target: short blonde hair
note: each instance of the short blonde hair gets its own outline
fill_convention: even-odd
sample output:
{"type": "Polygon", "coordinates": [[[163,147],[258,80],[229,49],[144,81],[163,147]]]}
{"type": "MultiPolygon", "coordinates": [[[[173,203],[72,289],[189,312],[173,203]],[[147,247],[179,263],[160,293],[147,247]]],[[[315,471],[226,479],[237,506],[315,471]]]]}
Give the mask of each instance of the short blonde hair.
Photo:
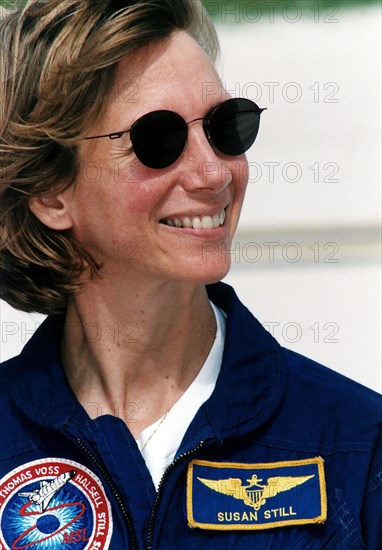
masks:
{"type": "Polygon", "coordinates": [[[0,175],[0,297],[17,309],[48,314],[63,311],[78,287],[79,276],[87,269],[90,276],[95,276],[99,267],[89,253],[84,250],[68,231],[56,231],[44,226],[28,208],[28,198],[62,190],[72,184],[76,175],[77,146],[101,111],[103,102],[110,89],[117,63],[128,54],[149,43],[166,38],[175,30],[184,30],[193,36],[214,62],[218,51],[218,43],[215,30],[199,0],[30,0],[24,8],[6,15],[0,22],[0,175]]]}

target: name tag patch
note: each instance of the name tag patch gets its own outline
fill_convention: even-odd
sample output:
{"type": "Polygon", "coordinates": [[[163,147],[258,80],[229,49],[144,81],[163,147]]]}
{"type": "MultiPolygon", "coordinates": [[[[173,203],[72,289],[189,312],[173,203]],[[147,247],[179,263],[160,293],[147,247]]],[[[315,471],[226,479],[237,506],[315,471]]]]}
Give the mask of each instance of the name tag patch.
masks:
{"type": "Polygon", "coordinates": [[[327,516],[326,493],[323,458],[318,457],[310,459],[293,461],[255,464],[224,463],[194,460],[189,464],[187,479],[187,517],[190,526],[212,530],[254,530],[304,524],[323,523],[327,516]]]}

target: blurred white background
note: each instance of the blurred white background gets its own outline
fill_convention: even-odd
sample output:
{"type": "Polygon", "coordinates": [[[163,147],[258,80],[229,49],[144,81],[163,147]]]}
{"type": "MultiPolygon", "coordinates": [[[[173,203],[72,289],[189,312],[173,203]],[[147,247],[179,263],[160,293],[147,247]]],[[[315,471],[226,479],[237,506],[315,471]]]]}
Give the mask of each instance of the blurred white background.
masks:
{"type": "MultiPolygon", "coordinates": [[[[218,12],[215,19],[223,51],[219,67],[223,80],[232,95],[247,97],[268,110],[263,113],[258,139],[248,155],[250,164],[248,192],[236,241],[233,245],[233,268],[226,281],[233,285],[248,307],[274,334],[281,344],[308,356],[378,391],[382,389],[381,356],[380,167],[380,43],[381,15],[379,6],[347,9],[335,3],[328,3],[326,9],[314,10],[306,3],[290,2],[290,9],[270,15],[268,8],[251,15],[240,7],[233,13],[218,12]]],[[[17,353],[41,321],[42,316],[21,314],[0,302],[1,326],[1,361],[17,353]]],[[[204,83],[204,92],[208,93],[208,83],[204,83]]]]}
{"type": "Polygon", "coordinates": [[[381,15],[379,6],[341,9],[340,3],[330,3],[318,13],[310,9],[314,4],[290,2],[290,10],[275,13],[273,22],[264,8],[248,17],[243,10],[234,15],[221,13],[218,29],[223,51],[222,66],[223,80],[232,94],[245,96],[268,108],[263,114],[258,139],[248,155],[250,166],[248,191],[236,243],[233,247],[233,269],[227,278],[257,318],[271,329],[281,344],[308,356],[378,391],[382,389],[381,354],[380,159],[381,155],[380,102],[381,93],[380,50],[381,15]]]}

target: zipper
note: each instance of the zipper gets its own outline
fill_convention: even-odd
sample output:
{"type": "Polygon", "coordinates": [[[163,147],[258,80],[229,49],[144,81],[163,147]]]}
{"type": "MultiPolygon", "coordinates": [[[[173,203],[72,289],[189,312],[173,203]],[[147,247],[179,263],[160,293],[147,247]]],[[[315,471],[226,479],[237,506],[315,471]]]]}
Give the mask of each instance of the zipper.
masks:
{"type": "Polygon", "coordinates": [[[163,485],[169,474],[179,462],[190,456],[194,454],[204,446],[205,442],[201,441],[199,444],[192,449],[180,455],[168,466],[163,475],[159,484],[156,498],[150,520],[149,525],[147,543],[146,550],[153,550],[152,542],[153,536],[154,526],[158,510],[161,497],[161,493],[163,485]]]}
{"type": "Polygon", "coordinates": [[[131,549],[134,550],[136,547],[135,535],[132,523],[123,501],[111,476],[107,470],[92,452],[88,448],[83,442],[81,438],[76,438],[76,442],[79,447],[83,452],[97,468],[100,472],[107,483],[118,505],[127,526],[130,535],[131,545],[131,549]]]}

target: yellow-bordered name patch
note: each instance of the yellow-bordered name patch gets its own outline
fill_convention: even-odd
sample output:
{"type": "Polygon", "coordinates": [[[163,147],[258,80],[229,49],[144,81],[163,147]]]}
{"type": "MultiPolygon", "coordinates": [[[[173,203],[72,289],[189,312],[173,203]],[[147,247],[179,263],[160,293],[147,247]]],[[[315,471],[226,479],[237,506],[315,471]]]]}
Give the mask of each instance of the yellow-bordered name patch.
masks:
{"type": "Polygon", "coordinates": [[[257,530],[293,525],[323,523],[327,516],[327,502],[323,459],[319,457],[309,459],[280,462],[252,464],[213,462],[201,460],[193,460],[189,465],[187,479],[187,514],[189,526],[212,530],[257,530]]]}

